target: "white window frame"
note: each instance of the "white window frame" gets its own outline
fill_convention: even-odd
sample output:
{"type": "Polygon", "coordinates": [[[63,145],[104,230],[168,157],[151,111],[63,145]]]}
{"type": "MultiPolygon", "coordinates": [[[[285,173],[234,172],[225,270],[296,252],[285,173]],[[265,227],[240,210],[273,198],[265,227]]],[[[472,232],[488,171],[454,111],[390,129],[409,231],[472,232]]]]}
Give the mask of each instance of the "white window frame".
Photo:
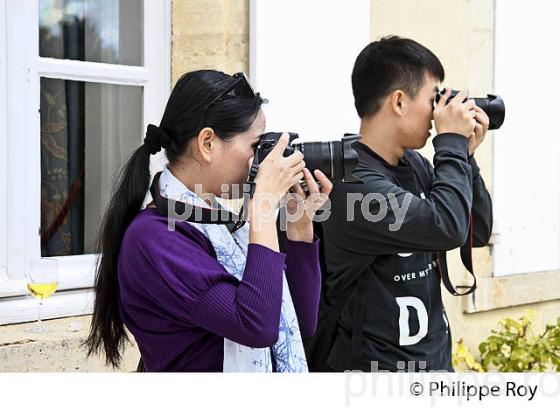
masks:
{"type": "MultiPolygon", "coordinates": [[[[40,77],[143,87],[143,130],[150,123],[159,123],[170,91],[171,79],[171,0],[143,0],[144,38],[143,46],[144,66],[129,66],[39,57],[39,25],[38,0],[0,0],[0,27],[6,27],[0,34],[0,156],[0,216],[2,220],[0,236],[0,324],[37,320],[37,302],[27,295],[24,268],[29,261],[41,257],[40,234],[40,82],[40,77]]],[[[93,293],[94,270],[97,254],[56,257],[59,262],[59,284],[57,292],[44,304],[43,317],[49,318],[91,313],[93,293]]],[[[152,170],[162,163],[161,156],[154,159],[152,170]]],[[[139,135],[137,143],[141,144],[143,136],[139,135]]]]}

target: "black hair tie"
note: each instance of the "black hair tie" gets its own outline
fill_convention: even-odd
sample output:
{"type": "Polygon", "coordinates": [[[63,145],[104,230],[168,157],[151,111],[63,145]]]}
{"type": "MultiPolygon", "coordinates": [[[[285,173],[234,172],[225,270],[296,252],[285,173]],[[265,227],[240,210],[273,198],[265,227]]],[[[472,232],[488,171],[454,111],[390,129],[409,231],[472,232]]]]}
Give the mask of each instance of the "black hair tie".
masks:
{"type": "Polygon", "coordinates": [[[162,147],[165,148],[170,144],[170,138],[168,134],[158,126],[151,124],[149,124],[147,128],[146,135],[144,142],[150,154],[153,155],[160,151],[162,147]]]}

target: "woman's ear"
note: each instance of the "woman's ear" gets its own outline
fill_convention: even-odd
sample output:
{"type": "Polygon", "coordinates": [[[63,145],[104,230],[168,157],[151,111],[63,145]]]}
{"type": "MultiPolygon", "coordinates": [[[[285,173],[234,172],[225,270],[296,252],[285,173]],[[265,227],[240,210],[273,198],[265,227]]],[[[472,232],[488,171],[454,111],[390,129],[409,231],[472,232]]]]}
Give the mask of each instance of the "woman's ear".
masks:
{"type": "Polygon", "coordinates": [[[201,159],[207,162],[211,162],[212,158],[212,154],[215,152],[216,146],[217,136],[212,128],[208,127],[204,127],[199,133],[197,139],[197,146],[201,159]]]}
{"type": "Polygon", "coordinates": [[[395,90],[391,95],[390,97],[391,107],[394,113],[398,115],[398,116],[402,116],[404,114],[405,110],[405,103],[406,105],[405,99],[406,95],[405,94],[402,90],[395,90]]]}

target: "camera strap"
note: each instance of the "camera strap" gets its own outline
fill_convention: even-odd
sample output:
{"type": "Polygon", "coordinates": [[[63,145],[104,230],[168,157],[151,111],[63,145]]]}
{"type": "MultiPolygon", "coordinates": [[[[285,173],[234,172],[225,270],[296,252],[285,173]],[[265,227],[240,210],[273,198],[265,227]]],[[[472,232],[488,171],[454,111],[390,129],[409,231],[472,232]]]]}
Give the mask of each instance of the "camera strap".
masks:
{"type": "Polygon", "coordinates": [[[467,242],[460,248],[460,252],[462,263],[473,278],[473,285],[461,285],[453,286],[450,280],[447,265],[446,256],[446,252],[437,252],[438,260],[438,267],[440,275],[440,279],[448,291],[455,296],[464,296],[472,293],[475,291],[477,284],[476,277],[474,273],[472,258],[473,236],[473,228],[472,211],[469,215],[469,233],[467,242]],[[468,289],[465,291],[460,293],[457,289],[468,289]]]}
{"type": "MultiPolygon", "coordinates": [[[[249,190],[248,194],[249,198],[252,198],[255,192],[256,184],[255,180],[257,175],[260,163],[259,162],[258,155],[255,155],[252,162],[248,175],[246,184],[249,185],[249,190]]],[[[247,198],[246,194],[245,196],[244,195],[245,199],[247,198]]]]}

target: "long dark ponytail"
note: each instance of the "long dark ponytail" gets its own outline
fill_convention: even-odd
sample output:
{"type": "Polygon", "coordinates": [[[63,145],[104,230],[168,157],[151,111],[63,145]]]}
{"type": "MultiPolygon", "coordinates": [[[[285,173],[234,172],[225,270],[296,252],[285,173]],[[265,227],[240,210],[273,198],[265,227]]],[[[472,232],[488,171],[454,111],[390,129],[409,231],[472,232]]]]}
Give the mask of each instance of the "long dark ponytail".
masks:
{"type": "Polygon", "coordinates": [[[116,186],[103,219],[97,242],[96,252],[101,255],[97,260],[95,283],[95,300],[90,332],[84,343],[88,355],[103,353],[107,364],[118,367],[122,358],[121,353],[128,339],[119,311],[118,259],[123,238],[129,225],[140,211],[149,188],[150,180],[150,155],[163,147],[169,162],[173,165],[185,152],[189,141],[197,136],[203,126],[211,127],[220,138],[226,140],[232,138],[237,134],[247,131],[255,119],[263,101],[258,94],[253,97],[243,97],[226,95],[208,107],[204,115],[204,125],[201,121],[203,107],[230,86],[235,79],[231,76],[214,70],[201,70],[185,74],[176,83],[167,104],[159,127],[150,124],[147,131],[145,143],[134,152],[120,172],[116,186]]]}

